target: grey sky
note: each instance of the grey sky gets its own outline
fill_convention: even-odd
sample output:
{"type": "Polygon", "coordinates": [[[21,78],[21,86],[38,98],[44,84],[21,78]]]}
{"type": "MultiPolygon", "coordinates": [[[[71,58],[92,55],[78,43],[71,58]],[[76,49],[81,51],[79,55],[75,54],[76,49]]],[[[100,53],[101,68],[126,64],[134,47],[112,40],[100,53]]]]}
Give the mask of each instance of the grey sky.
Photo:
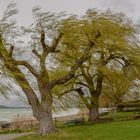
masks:
{"type": "MultiPolygon", "coordinates": [[[[81,15],[82,14],[88,9],[91,8],[104,9],[102,10],[109,9],[110,9],[114,11],[121,11],[125,13],[134,20],[137,21],[140,19],[140,10],[139,6],[140,4],[140,0],[12,0],[15,1],[17,3],[17,7],[20,11],[18,15],[15,17],[19,24],[22,25],[27,26],[31,24],[32,22],[32,8],[37,5],[39,5],[41,6],[43,10],[55,12],[67,11],[67,13],[72,13],[81,15]]],[[[0,17],[1,17],[3,12],[6,8],[6,7],[11,0],[0,0],[0,17]]],[[[9,106],[11,104],[15,106],[17,103],[15,96],[13,95],[12,99],[8,103],[9,106]]],[[[6,100],[3,98],[0,99],[0,104],[5,104],[6,100]]]]}

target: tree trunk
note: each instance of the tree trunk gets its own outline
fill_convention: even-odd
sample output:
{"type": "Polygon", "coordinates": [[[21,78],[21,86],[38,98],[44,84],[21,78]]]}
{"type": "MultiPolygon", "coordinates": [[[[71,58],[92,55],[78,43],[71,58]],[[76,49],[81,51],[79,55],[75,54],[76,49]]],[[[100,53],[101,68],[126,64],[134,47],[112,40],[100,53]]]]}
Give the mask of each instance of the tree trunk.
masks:
{"type": "Polygon", "coordinates": [[[39,135],[43,135],[42,136],[55,132],[56,130],[52,117],[53,116],[49,113],[42,113],[41,116],[43,116],[38,119],[39,123],[39,130],[38,131],[39,135]]]}
{"type": "Polygon", "coordinates": [[[99,116],[98,105],[93,105],[89,110],[89,117],[88,121],[91,122],[98,122],[99,120],[99,116]]]}
{"type": "Polygon", "coordinates": [[[43,136],[51,133],[55,132],[56,130],[53,120],[52,116],[52,112],[50,108],[51,107],[46,107],[50,109],[45,112],[40,111],[40,113],[36,116],[35,116],[39,122],[39,130],[38,131],[39,135],[43,136]]]}
{"type": "Polygon", "coordinates": [[[37,111],[34,112],[34,115],[37,119],[39,123],[39,129],[38,131],[39,135],[43,136],[54,132],[56,131],[55,125],[53,121],[52,114],[52,101],[51,103],[49,99],[48,101],[46,100],[44,101],[42,101],[37,109],[39,113],[36,113],[37,111]]]}

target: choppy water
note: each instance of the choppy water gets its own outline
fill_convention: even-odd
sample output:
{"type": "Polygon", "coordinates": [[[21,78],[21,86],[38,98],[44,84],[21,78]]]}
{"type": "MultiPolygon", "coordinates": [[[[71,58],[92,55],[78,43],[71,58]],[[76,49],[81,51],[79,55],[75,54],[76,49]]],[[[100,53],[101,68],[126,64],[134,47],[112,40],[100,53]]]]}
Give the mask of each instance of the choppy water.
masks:
{"type": "MultiPolygon", "coordinates": [[[[3,121],[10,122],[15,118],[18,116],[32,117],[32,110],[29,108],[10,108],[10,109],[8,108],[4,109],[6,108],[1,108],[0,111],[0,121],[3,121]]],[[[66,110],[68,111],[58,111],[57,113],[53,113],[53,117],[64,116],[76,114],[78,113],[79,109],[75,108],[71,109],[66,110]]]]}

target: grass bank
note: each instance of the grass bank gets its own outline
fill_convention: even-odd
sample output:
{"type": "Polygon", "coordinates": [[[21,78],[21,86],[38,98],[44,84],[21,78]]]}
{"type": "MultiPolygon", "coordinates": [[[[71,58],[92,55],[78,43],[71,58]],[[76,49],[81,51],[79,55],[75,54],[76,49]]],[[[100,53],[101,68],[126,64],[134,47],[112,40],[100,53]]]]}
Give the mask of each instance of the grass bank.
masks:
{"type": "Polygon", "coordinates": [[[37,135],[33,135],[22,137],[15,139],[16,140],[140,140],[140,121],[138,120],[134,120],[132,121],[127,121],[117,122],[105,123],[88,125],[72,126],[67,127],[60,129],[60,131],[54,134],[48,135],[50,136],[41,137],[37,135]]]}

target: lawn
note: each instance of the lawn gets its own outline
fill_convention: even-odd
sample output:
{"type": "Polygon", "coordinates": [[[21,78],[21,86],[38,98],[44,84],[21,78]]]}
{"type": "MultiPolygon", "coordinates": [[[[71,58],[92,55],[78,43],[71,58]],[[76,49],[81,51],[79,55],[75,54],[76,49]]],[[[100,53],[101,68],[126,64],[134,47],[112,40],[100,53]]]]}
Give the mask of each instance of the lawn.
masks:
{"type": "Polygon", "coordinates": [[[45,137],[41,137],[36,135],[32,135],[24,137],[17,138],[16,140],[140,140],[140,121],[138,120],[134,120],[132,121],[126,121],[118,122],[104,123],[88,125],[72,126],[67,127],[63,128],[60,129],[59,132],[50,135],[45,137]]]}
{"type": "Polygon", "coordinates": [[[115,113],[111,112],[108,114],[100,117],[103,118],[109,118],[107,117],[112,118],[113,118],[114,121],[118,121],[127,120],[134,117],[134,116],[139,114],[139,112],[113,112],[115,113]]]}

